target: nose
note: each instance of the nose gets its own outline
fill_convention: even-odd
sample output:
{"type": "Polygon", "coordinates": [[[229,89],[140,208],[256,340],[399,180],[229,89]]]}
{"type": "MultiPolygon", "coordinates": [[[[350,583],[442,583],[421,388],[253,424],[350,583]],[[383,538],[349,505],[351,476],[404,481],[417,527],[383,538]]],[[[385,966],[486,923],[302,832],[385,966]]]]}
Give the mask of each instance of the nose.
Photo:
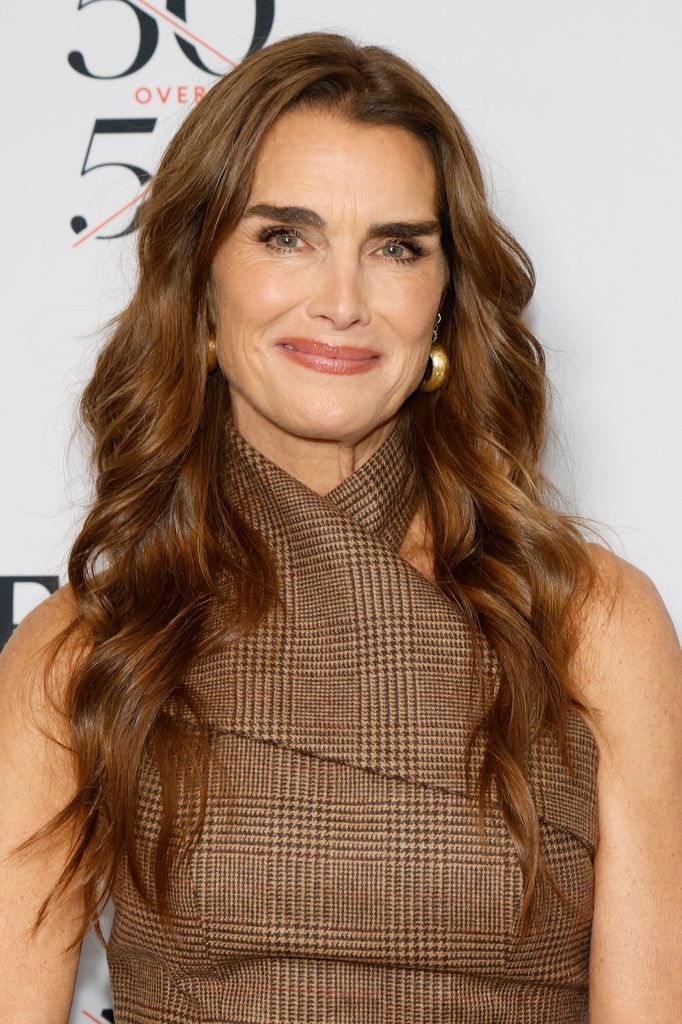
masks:
{"type": "Polygon", "coordinates": [[[350,254],[343,256],[329,253],[320,266],[313,282],[314,293],[308,304],[308,313],[313,318],[327,320],[327,326],[341,331],[353,325],[362,325],[369,322],[370,312],[366,283],[363,278],[362,269],[357,260],[350,254]]]}

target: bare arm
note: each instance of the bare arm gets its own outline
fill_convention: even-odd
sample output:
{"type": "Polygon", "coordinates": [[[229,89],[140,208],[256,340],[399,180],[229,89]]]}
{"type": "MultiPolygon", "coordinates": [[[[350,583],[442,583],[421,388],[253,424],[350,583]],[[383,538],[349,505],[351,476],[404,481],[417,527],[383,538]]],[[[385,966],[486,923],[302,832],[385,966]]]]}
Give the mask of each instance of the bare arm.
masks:
{"type": "Polygon", "coordinates": [[[682,652],[672,623],[652,580],[628,563],[596,548],[595,557],[604,585],[604,595],[593,600],[577,662],[577,673],[583,694],[602,714],[596,737],[601,756],[597,780],[600,840],[595,859],[595,899],[590,961],[589,1024],[673,1024],[682,1020],[682,652]]]}
{"type": "Polygon", "coordinates": [[[74,897],[52,912],[34,940],[29,933],[37,910],[59,874],[66,858],[66,842],[52,841],[20,859],[8,857],[10,850],[41,826],[68,802],[74,791],[74,776],[70,754],[41,734],[37,723],[58,727],[41,699],[45,644],[65,625],[72,609],[69,592],[63,589],[36,608],[18,627],[0,656],[0,1020],[5,1024],[67,1024],[78,965],[79,947],[66,956],[64,950],[74,939],[81,922],[80,909],[74,897]]]}

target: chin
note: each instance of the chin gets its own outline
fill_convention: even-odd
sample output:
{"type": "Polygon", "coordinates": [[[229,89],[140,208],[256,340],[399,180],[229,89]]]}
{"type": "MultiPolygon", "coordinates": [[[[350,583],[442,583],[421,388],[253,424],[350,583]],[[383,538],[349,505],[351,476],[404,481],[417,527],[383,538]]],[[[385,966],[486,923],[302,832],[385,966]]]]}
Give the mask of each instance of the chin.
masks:
{"type": "Polygon", "coordinates": [[[312,439],[327,440],[355,444],[389,418],[390,414],[367,416],[367,410],[353,410],[346,407],[332,408],[327,407],[305,410],[298,408],[294,417],[288,416],[285,423],[280,424],[283,428],[298,436],[312,439]]]}

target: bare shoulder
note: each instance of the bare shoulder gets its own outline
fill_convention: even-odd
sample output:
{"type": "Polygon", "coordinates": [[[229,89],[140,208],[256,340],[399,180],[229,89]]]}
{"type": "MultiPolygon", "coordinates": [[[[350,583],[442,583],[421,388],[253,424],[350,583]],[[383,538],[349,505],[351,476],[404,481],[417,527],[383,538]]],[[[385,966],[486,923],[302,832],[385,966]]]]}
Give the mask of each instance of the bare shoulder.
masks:
{"type": "Polygon", "coordinates": [[[68,719],[62,698],[79,645],[77,632],[50,658],[54,643],[77,614],[72,591],[66,586],[40,604],[23,619],[0,654],[0,966],[0,1020],[10,1022],[42,1019],[48,1006],[50,1020],[67,1020],[72,1001],[80,946],[78,938],[85,917],[78,875],[65,888],[59,900],[50,903],[46,924],[35,932],[37,913],[57,883],[70,855],[76,818],[68,819],[65,828],[49,828],[78,792],[79,782],[68,719]],[[32,836],[35,842],[26,849],[24,845],[32,836]]]}
{"type": "Polygon", "coordinates": [[[26,711],[31,711],[40,715],[47,714],[47,696],[59,701],[82,646],[82,635],[77,630],[59,652],[47,676],[52,646],[65,628],[77,617],[77,608],[72,589],[67,585],[61,588],[33,609],[16,628],[0,654],[0,705],[5,721],[21,718],[27,721],[26,711]]]}
{"type": "Polygon", "coordinates": [[[626,560],[598,545],[591,544],[590,549],[595,570],[595,585],[583,608],[578,646],[573,667],[574,676],[582,695],[597,710],[602,726],[600,740],[613,736],[646,706],[649,711],[666,707],[674,714],[682,714],[682,650],[670,615],[655,584],[647,574],[626,560]]]}
{"type": "Polygon", "coordinates": [[[30,611],[16,628],[0,655],[5,660],[19,658],[33,658],[39,655],[41,649],[76,616],[76,603],[71,586],[67,584],[56,591],[30,611]]]}
{"type": "Polygon", "coordinates": [[[50,658],[53,643],[75,615],[75,603],[70,590],[64,587],[31,611],[17,627],[0,655],[0,852],[5,852],[9,836],[24,839],[66,804],[74,789],[75,773],[70,722],[64,696],[75,662],[76,640],[71,640],[58,650],[55,658],[50,658]]]}
{"type": "Polygon", "coordinates": [[[636,566],[601,545],[588,544],[596,574],[596,585],[588,605],[591,621],[599,630],[611,620],[615,629],[624,623],[625,619],[633,614],[637,617],[643,614],[650,623],[657,618],[674,632],[670,617],[654,583],[648,575],[636,566]]]}
{"type": "Polygon", "coordinates": [[[600,754],[597,780],[598,846],[594,861],[594,908],[590,956],[590,1023],[597,1024],[661,1024],[682,1019],[682,928],[682,788],[682,651],[670,616],[653,581],[639,569],[602,548],[591,545],[597,583],[585,606],[573,675],[583,698],[597,713],[596,738],[600,754]]]}

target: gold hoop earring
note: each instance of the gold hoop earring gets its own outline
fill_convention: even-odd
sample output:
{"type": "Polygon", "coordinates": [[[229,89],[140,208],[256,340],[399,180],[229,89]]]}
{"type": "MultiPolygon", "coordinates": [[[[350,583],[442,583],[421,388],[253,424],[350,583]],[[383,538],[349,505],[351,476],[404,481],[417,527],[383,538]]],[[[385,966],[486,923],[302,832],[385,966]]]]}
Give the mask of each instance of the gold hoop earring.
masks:
{"type": "Polygon", "coordinates": [[[450,363],[447,352],[443,345],[437,342],[438,332],[438,326],[442,320],[439,312],[433,331],[432,343],[426,372],[418,390],[425,392],[432,392],[440,388],[445,382],[449,375],[450,363]]]}
{"type": "Polygon", "coordinates": [[[206,371],[208,375],[215,371],[218,365],[217,350],[217,343],[215,334],[210,334],[208,339],[207,348],[206,371]]]}

